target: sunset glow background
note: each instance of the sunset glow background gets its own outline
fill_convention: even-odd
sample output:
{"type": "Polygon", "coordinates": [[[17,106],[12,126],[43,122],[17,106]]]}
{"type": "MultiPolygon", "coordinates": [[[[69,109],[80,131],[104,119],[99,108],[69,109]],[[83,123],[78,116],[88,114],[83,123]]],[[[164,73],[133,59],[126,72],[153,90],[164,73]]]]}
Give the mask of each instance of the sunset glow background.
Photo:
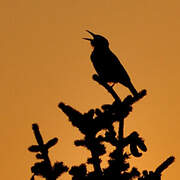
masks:
{"type": "MultiPolygon", "coordinates": [[[[0,79],[1,87],[0,100],[1,118],[0,140],[1,144],[0,153],[0,159],[1,179],[11,180],[16,179],[28,180],[31,176],[30,168],[36,160],[33,154],[27,151],[28,146],[36,143],[31,127],[32,123],[38,123],[43,136],[47,140],[54,137],[59,137],[59,142],[51,151],[50,155],[53,161],[59,160],[70,166],[85,162],[89,154],[84,148],[75,147],[73,141],[82,137],[76,128],[72,126],[65,115],[57,107],[58,103],[62,101],[72,106],[82,112],[86,112],[91,108],[96,108],[106,103],[112,103],[113,99],[102,87],[92,80],[92,76],[95,72],[89,58],[92,48],[87,41],[81,39],[90,35],[84,30],[90,30],[95,33],[103,35],[109,39],[111,49],[119,58],[129,73],[134,84],[138,90],[147,89],[148,95],[133,105],[133,111],[125,120],[125,134],[127,135],[136,129],[145,140],[148,150],[141,158],[132,158],[131,162],[141,170],[145,169],[153,170],[170,155],[175,155],[176,162],[163,173],[162,180],[171,180],[179,179],[180,137],[180,113],[179,109],[180,95],[180,12],[180,2],[176,0],[90,0],[31,0],[27,1],[21,0],[8,0],[0,2],[0,79]]],[[[126,96],[130,93],[124,86],[116,85],[115,89],[121,98],[126,96]]],[[[59,179],[71,179],[66,174],[59,179]]]]}

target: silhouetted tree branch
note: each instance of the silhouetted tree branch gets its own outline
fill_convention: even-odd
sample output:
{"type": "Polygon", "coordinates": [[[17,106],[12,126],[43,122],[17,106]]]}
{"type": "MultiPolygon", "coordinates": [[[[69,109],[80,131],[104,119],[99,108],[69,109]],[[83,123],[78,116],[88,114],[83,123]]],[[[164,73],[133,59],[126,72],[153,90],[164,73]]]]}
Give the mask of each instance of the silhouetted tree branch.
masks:
{"type": "MultiPolygon", "coordinates": [[[[61,102],[58,107],[69,117],[69,121],[84,135],[84,139],[75,140],[74,144],[77,146],[82,146],[86,148],[90,151],[91,155],[87,160],[86,164],[81,164],[78,166],[74,166],[69,170],[69,174],[72,175],[72,180],[89,180],[100,179],[104,180],[108,178],[126,180],[130,180],[136,178],[139,180],[160,180],[162,171],[164,171],[168,166],[174,162],[174,157],[172,156],[160,165],[154,172],[145,170],[141,174],[135,166],[131,168],[128,159],[132,156],[138,158],[142,156],[142,152],[146,152],[147,148],[144,141],[136,131],[132,132],[131,134],[124,138],[124,120],[129,114],[132,110],[132,105],[146,95],[146,90],[141,91],[136,97],[128,96],[122,101],[119,98],[115,91],[107,84],[100,81],[101,85],[107,89],[112,89],[107,91],[114,97],[115,101],[111,104],[105,104],[101,106],[101,108],[90,109],[87,113],[82,113],[68,105],[61,102]],[[116,148],[109,155],[110,159],[108,162],[109,166],[103,169],[101,166],[101,156],[106,154],[106,149],[104,145],[105,142],[110,144],[116,148]],[[87,164],[93,164],[94,171],[90,172],[87,171],[87,164]],[[119,126],[118,132],[115,131],[114,122],[118,122],[119,126]],[[98,135],[98,133],[103,130],[105,131],[105,135],[98,135]],[[129,146],[129,152],[125,152],[125,147],[129,146]]],[[[57,142],[57,138],[53,138],[45,144],[44,143],[37,124],[33,124],[33,129],[38,145],[33,145],[29,147],[29,151],[38,153],[36,155],[36,159],[42,159],[42,161],[34,164],[31,170],[33,174],[31,180],[33,180],[35,175],[44,177],[48,180],[54,180],[58,177],[64,172],[68,171],[68,167],[64,166],[62,162],[57,162],[52,166],[48,156],[48,149],[55,145],[57,142]]]]}
{"type": "Polygon", "coordinates": [[[149,172],[146,170],[143,171],[143,175],[139,178],[137,179],[140,180],[161,180],[161,173],[173,163],[175,159],[173,156],[170,156],[170,157],[159,166],[158,166],[154,172],[153,171],[149,171],[149,172]]]}
{"type": "Polygon", "coordinates": [[[55,180],[63,173],[68,171],[68,167],[66,166],[64,166],[63,162],[56,162],[52,167],[48,154],[49,149],[55,145],[58,141],[58,138],[54,138],[50,140],[45,144],[44,143],[43,139],[40,133],[39,128],[37,124],[33,124],[32,127],[35,137],[37,141],[38,145],[33,145],[28,148],[29,151],[35,153],[37,153],[36,156],[37,159],[41,159],[43,161],[35,163],[34,166],[31,167],[31,170],[33,174],[31,178],[31,180],[34,180],[34,176],[41,176],[45,178],[47,179],[45,180],[55,180]]]}
{"type": "MultiPolygon", "coordinates": [[[[93,172],[87,172],[86,164],[82,164],[79,166],[73,166],[69,173],[73,176],[73,179],[104,179],[109,178],[125,180],[130,180],[134,178],[137,178],[145,180],[151,176],[147,172],[147,176],[143,175],[133,166],[129,172],[130,165],[127,161],[131,155],[137,158],[142,157],[142,152],[146,152],[147,148],[143,140],[136,131],[132,132],[128,137],[124,137],[124,120],[129,114],[132,110],[132,105],[146,95],[146,90],[140,91],[135,97],[127,96],[123,101],[119,98],[117,94],[111,86],[104,82],[95,74],[92,78],[96,81],[101,85],[111,94],[115,101],[111,104],[106,104],[99,108],[89,110],[87,113],[82,113],[68,105],[60,102],[59,107],[68,117],[73,126],[77,127],[85,136],[84,139],[74,141],[76,146],[83,146],[87,148],[91,153],[92,157],[88,158],[87,164],[91,164],[95,167],[93,172]],[[105,142],[109,143],[115,147],[114,151],[110,153],[109,167],[102,169],[101,164],[101,156],[106,154],[106,150],[103,144],[105,142]],[[119,125],[119,129],[118,132],[115,131],[113,123],[118,121],[119,125]],[[130,154],[123,151],[126,146],[130,146],[130,154]],[[101,130],[106,130],[105,136],[97,135],[101,130]],[[83,174],[78,172],[82,170],[83,174]]],[[[173,157],[165,163],[157,169],[154,173],[153,177],[158,176],[159,178],[161,173],[157,172],[162,171],[163,167],[168,167],[169,164],[167,162],[172,162],[173,157]]]]}

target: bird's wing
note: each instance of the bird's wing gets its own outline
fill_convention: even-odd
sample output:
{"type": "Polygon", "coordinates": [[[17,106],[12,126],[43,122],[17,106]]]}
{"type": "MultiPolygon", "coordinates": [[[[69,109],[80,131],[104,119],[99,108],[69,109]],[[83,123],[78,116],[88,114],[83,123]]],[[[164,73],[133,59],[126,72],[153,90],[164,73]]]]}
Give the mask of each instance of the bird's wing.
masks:
{"type": "Polygon", "coordinates": [[[109,58],[105,59],[109,62],[105,62],[107,63],[107,66],[109,66],[112,72],[111,72],[113,77],[123,84],[123,82],[128,81],[129,83],[130,79],[129,76],[127,72],[116,56],[112,52],[108,54],[109,58]]]}

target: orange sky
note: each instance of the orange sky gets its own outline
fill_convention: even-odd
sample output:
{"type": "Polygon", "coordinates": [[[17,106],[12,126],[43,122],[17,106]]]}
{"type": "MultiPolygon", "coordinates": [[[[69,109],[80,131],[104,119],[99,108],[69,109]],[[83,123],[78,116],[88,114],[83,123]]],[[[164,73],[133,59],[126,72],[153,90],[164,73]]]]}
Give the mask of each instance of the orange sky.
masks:
{"type": "MultiPolygon", "coordinates": [[[[35,160],[34,155],[27,151],[27,147],[35,143],[31,128],[32,123],[38,123],[45,140],[55,137],[59,137],[60,141],[52,150],[50,155],[53,160],[63,160],[67,166],[76,165],[86,161],[88,155],[87,150],[73,146],[73,141],[81,137],[77,129],[71,126],[66,117],[57,107],[58,102],[62,101],[84,112],[92,108],[100,107],[103,103],[112,103],[112,97],[100,86],[92,80],[91,76],[95,72],[90,61],[89,56],[92,50],[88,42],[84,41],[81,37],[90,37],[85,31],[87,29],[105,36],[109,39],[111,48],[117,55],[128,71],[135,86],[138,90],[147,89],[148,95],[134,105],[134,109],[125,122],[125,132],[127,136],[132,131],[137,130],[144,139],[148,148],[148,152],[144,153],[143,157],[132,161],[140,169],[147,169],[152,170],[170,155],[176,155],[176,162],[164,173],[163,180],[179,179],[177,174],[180,164],[179,160],[180,152],[179,131],[180,127],[179,98],[180,87],[179,83],[180,71],[180,20],[179,1],[155,0],[93,0],[89,1],[83,0],[33,0],[29,1],[19,0],[0,1],[0,74],[1,90],[0,99],[1,119],[0,140],[2,145],[0,149],[1,161],[0,165],[1,173],[1,179],[29,179],[31,175],[30,168],[35,160]]],[[[120,97],[128,96],[129,90],[117,84],[116,89],[120,97]]],[[[64,175],[63,180],[70,178],[64,175]]]]}

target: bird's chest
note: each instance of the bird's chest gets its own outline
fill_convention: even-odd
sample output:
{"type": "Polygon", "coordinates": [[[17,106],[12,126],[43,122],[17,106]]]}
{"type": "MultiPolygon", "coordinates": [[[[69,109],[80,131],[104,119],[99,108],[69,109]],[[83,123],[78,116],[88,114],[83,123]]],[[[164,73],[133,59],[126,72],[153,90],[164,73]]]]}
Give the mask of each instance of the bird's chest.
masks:
{"type": "Polygon", "coordinates": [[[106,68],[108,65],[109,54],[107,52],[103,51],[93,51],[91,55],[91,60],[96,70],[96,71],[100,71],[102,69],[106,68]]]}
{"type": "Polygon", "coordinates": [[[112,74],[110,73],[113,68],[111,68],[111,64],[112,60],[109,58],[111,58],[109,52],[101,51],[93,51],[91,55],[91,60],[96,71],[99,75],[100,76],[105,80],[109,81],[109,77],[111,79],[109,74],[112,74]]]}

